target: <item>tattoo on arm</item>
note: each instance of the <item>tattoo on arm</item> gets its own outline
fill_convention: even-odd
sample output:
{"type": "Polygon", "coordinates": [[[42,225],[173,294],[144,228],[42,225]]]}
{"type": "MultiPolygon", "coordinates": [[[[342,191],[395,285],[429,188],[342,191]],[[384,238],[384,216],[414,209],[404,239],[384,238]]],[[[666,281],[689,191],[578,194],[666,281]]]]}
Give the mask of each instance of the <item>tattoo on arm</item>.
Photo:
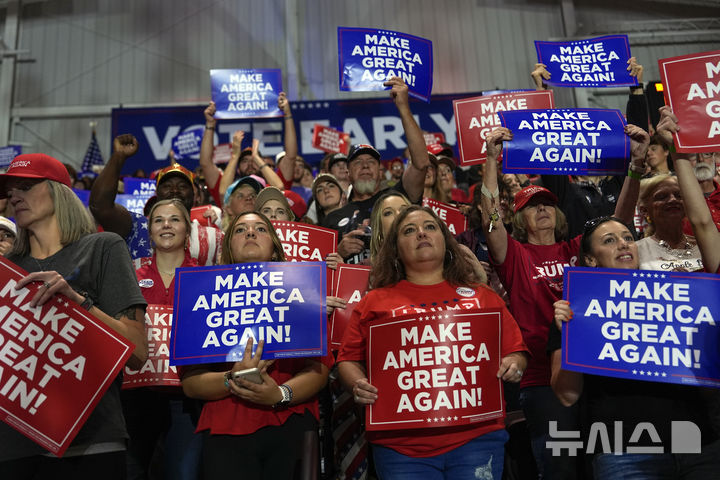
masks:
{"type": "Polygon", "coordinates": [[[142,308],[141,307],[134,305],[122,310],[115,315],[114,318],[119,320],[123,317],[125,317],[131,320],[137,320],[136,313],[138,308],[142,308]]]}

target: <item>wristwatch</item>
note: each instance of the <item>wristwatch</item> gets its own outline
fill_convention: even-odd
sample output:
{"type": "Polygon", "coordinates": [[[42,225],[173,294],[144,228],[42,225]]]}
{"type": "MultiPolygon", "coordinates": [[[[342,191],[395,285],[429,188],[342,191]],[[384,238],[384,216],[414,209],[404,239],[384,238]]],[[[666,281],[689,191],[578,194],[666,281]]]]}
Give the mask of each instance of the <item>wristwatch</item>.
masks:
{"type": "Polygon", "coordinates": [[[282,398],[280,401],[273,405],[273,408],[278,409],[287,407],[291,403],[293,396],[292,388],[285,384],[283,384],[278,386],[282,394],[282,398]]]}

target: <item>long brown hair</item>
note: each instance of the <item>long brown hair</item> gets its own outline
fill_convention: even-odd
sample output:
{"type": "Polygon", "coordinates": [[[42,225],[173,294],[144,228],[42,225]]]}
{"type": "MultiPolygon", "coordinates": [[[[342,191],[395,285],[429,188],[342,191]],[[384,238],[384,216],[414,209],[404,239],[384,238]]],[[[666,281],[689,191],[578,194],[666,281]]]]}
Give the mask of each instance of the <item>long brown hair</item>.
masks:
{"type": "Polygon", "coordinates": [[[273,252],[271,261],[286,261],[286,259],[281,242],[271,222],[266,216],[258,212],[252,211],[246,211],[234,217],[225,230],[222,248],[221,259],[221,264],[230,264],[239,263],[234,260],[231,247],[232,239],[234,236],[234,228],[237,222],[242,218],[250,214],[257,215],[266,224],[273,243],[273,252]]]}
{"type": "Polygon", "coordinates": [[[475,287],[479,284],[475,281],[475,274],[469,263],[463,260],[463,252],[443,221],[430,208],[416,205],[410,205],[397,216],[380,248],[377,257],[372,260],[372,267],[370,283],[374,289],[394,285],[406,278],[405,268],[400,258],[397,246],[399,226],[410,213],[420,211],[428,213],[438,225],[445,241],[446,253],[443,265],[443,278],[452,285],[457,286],[475,287]]]}

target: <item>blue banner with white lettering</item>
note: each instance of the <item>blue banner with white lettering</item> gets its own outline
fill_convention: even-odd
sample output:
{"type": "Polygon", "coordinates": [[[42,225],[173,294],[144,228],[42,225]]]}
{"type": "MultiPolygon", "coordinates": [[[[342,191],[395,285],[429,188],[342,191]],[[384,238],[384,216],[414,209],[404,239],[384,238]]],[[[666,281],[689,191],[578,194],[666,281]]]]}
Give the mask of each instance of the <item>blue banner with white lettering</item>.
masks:
{"type": "Polygon", "coordinates": [[[125,177],[123,180],[125,194],[141,196],[149,198],[156,194],[156,181],[153,179],[143,178],[125,177]]]}
{"type": "Polygon", "coordinates": [[[16,156],[22,154],[22,147],[15,145],[10,145],[0,148],[0,168],[7,168],[16,156]]]}
{"type": "Polygon", "coordinates": [[[585,373],[637,380],[720,387],[720,358],[717,353],[720,335],[714,316],[720,314],[720,276],[709,274],[572,267],[565,270],[564,281],[564,298],[568,300],[574,317],[562,327],[562,368],[585,373]]]}
{"type": "Polygon", "coordinates": [[[526,110],[498,112],[502,125],[513,132],[513,140],[504,142],[503,149],[503,173],[514,173],[592,175],[614,175],[625,174],[627,169],[627,160],[630,155],[630,140],[624,132],[625,120],[620,110],[604,109],[548,109],[546,110],[526,110]]]}
{"type": "Polygon", "coordinates": [[[388,89],[382,83],[395,76],[402,78],[408,86],[410,95],[428,102],[432,91],[433,71],[432,44],[430,40],[399,32],[366,28],[338,27],[339,88],[343,91],[375,91],[388,89]]]}
{"type": "Polygon", "coordinates": [[[280,69],[210,69],[212,98],[216,105],[216,112],[215,117],[219,119],[261,117],[277,117],[283,115],[277,104],[277,98],[282,89],[282,77],[280,69]]]}
{"type": "MultiPolygon", "coordinates": [[[[362,99],[299,101],[290,100],[298,138],[299,153],[311,164],[317,165],[326,153],[311,146],[315,124],[325,125],[350,134],[352,143],[362,143],[371,144],[387,159],[402,155],[407,143],[396,107],[388,95],[386,98],[362,99]]],[[[194,106],[117,109],[112,110],[112,138],[128,132],[137,138],[139,146],[136,154],[127,159],[122,169],[122,174],[130,174],[140,168],[150,172],[168,166],[167,156],[177,135],[205,125],[203,112],[207,104],[194,106]]],[[[214,144],[231,142],[233,133],[238,130],[244,131],[246,144],[251,144],[252,139],[259,139],[261,154],[273,156],[283,150],[283,119],[237,119],[233,120],[218,120],[214,135],[214,144]]],[[[429,104],[412,98],[411,109],[423,131],[443,133],[448,143],[454,146],[457,142],[452,100],[480,96],[483,92],[472,92],[463,94],[433,95],[429,104]]],[[[191,171],[198,166],[198,155],[191,155],[180,162],[191,171]]]]}
{"type": "Polygon", "coordinates": [[[205,128],[198,127],[182,133],[180,134],[173,140],[172,149],[175,155],[175,159],[179,161],[199,154],[202,140],[205,128]]]}
{"type": "Polygon", "coordinates": [[[253,351],[260,340],[265,340],[262,359],[319,356],[327,354],[326,275],[324,262],[260,262],[218,266],[181,268],[176,270],[174,314],[170,344],[170,365],[241,361],[249,337],[253,339],[253,351]]]}
{"type": "Polygon", "coordinates": [[[578,41],[564,42],[535,41],[538,62],[545,64],[551,78],[545,81],[549,84],[561,87],[613,87],[638,85],[637,78],[630,76],[627,67],[631,54],[627,35],[610,35],[578,41]]]}

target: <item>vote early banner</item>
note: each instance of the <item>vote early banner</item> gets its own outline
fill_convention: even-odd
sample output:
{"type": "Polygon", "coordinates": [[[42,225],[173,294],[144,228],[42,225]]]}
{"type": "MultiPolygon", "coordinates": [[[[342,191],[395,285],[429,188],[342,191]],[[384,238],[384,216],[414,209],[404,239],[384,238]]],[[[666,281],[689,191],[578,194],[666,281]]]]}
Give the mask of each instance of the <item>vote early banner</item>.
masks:
{"type": "Polygon", "coordinates": [[[402,78],[408,87],[410,95],[429,103],[432,89],[433,67],[432,41],[400,32],[367,28],[338,27],[339,87],[341,91],[375,91],[389,89],[382,84],[394,76],[402,78]]]}
{"type": "Polygon", "coordinates": [[[14,289],[17,282],[29,274],[0,256],[0,371],[0,419],[53,454],[61,457],[133,352],[134,345],[63,295],[58,294],[40,307],[30,307],[29,303],[42,286],[41,282],[34,282],[18,290],[14,289]]]}
{"type": "Polygon", "coordinates": [[[278,117],[284,115],[277,105],[277,98],[282,89],[282,77],[280,69],[211,69],[210,73],[211,79],[212,99],[216,105],[216,112],[215,117],[220,119],[261,117],[278,117]]]}
{"type": "Polygon", "coordinates": [[[148,358],[141,368],[136,370],[126,365],[124,370],[123,383],[122,389],[128,389],[151,386],[162,386],[181,387],[181,382],[176,367],[169,364],[169,342],[171,330],[173,311],[172,306],[151,304],[146,307],[145,322],[145,331],[147,336],[148,350],[148,358]]]}
{"type": "Polygon", "coordinates": [[[503,93],[456,100],[453,101],[461,167],[484,163],[487,157],[485,138],[493,130],[501,125],[498,113],[506,111],[537,109],[549,109],[554,108],[554,99],[552,90],[503,93]]]}
{"type": "Polygon", "coordinates": [[[314,127],[312,139],[312,146],[325,152],[332,153],[342,153],[346,155],[348,154],[350,145],[350,135],[341,131],[317,123],[314,127]]]}
{"type": "MultiPolygon", "coordinates": [[[[330,253],[337,252],[337,231],[330,229],[300,222],[271,221],[281,241],[286,258],[289,261],[322,262],[330,253]]],[[[326,274],[327,280],[327,291],[330,296],[333,291],[335,270],[328,269],[326,274]]]]}
{"type": "Polygon", "coordinates": [[[549,84],[561,87],[614,87],[638,85],[637,78],[630,76],[627,67],[631,54],[627,35],[610,35],[577,41],[563,42],[535,41],[538,62],[545,64],[551,78],[545,81],[549,84]]]}
{"type": "Polygon", "coordinates": [[[499,310],[443,311],[410,314],[371,322],[369,329],[367,366],[370,383],[377,387],[380,393],[376,402],[367,407],[366,430],[388,430],[456,426],[502,417],[504,413],[501,380],[496,377],[501,360],[501,314],[499,310]]]}
{"type": "Polygon", "coordinates": [[[457,235],[467,230],[467,217],[456,207],[427,197],[423,197],[423,205],[431,208],[444,222],[453,236],[457,235]]]}
{"type": "Polygon", "coordinates": [[[189,267],[176,269],[174,315],[170,345],[170,365],[178,365],[240,361],[248,339],[253,338],[253,351],[259,340],[265,340],[262,359],[321,356],[327,353],[326,268],[325,262],[260,262],[206,267],[189,267]]]}
{"type": "Polygon", "coordinates": [[[625,120],[620,110],[600,109],[556,109],[552,110],[531,110],[499,113],[502,125],[512,131],[514,139],[503,143],[503,173],[596,175],[614,175],[625,174],[627,170],[627,160],[630,156],[630,140],[624,133],[625,120]]]}
{"type": "Polygon", "coordinates": [[[564,369],[592,374],[637,380],[720,387],[720,359],[716,353],[720,335],[715,317],[720,311],[720,277],[711,274],[570,267],[565,270],[564,283],[564,295],[573,311],[573,319],[563,325],[562,352],[562,365],[564,369]]]}
{"type": "Polygon", "coordinates": [[[720,150],[720,50],[694,54],[658,60],[664,91],[665,103],[672,108],[673,112],[678,118],[682,130],[673,134],[675,147],[678,152],[688,153],[711,152],[720,150]]]}
{"type": "Polygon", "coordinates": [[[332,347],[338,347],[341,345],[343,336],[353,311],[358,302],[364,297],[368,290],[369,274],[372,267],[363,265],[340,264],[337,269],[334,290],[334,296],[342,298],[348,303],[345,309],[336,308],[331,316],[330,335],[330,343],[332,347]]]}

